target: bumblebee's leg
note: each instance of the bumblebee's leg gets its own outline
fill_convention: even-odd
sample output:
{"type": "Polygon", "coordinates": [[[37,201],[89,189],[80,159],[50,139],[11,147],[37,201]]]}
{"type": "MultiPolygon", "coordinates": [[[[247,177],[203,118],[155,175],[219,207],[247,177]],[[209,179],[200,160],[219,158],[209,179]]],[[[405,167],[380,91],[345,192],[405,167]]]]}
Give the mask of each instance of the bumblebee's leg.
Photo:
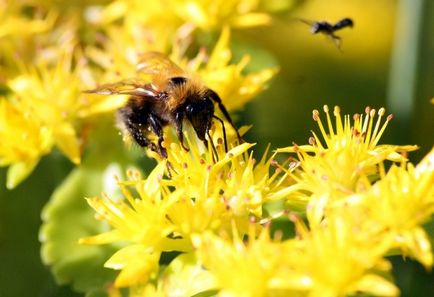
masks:
{"type": "Polygon", "coordinates": [[[217,119],[217,120],[221,123],[222,127],[224,142],[224,146],[226,154],[228,152],[228,148],[227,141],[226,132],[225,128],[224,121],[218,117],[214,115],[213,114],[213,118],[217,119]]]}
{"type": "Polygon", "coordinates": [[[162,142],[164,141],[162,124],[158,118],[152,114],[149,114],[148,121],[150,127],[154,134],[158,135],[158,147],[159,153],[163,158],[167,159],[168,155],[167,154],[167,150],[162,146],[162,142]]]}
{"type": "Polygon", "coordinates": [[[128,132],[134,140],[139,146],[149,148],[154,151],[157,151],[156,145],[149,140],[146,135],[143,131],[147,130],[148,125],[147,123],[137,119],[135,116],[136,113],[129,107],[125,107],[120,109],[117,114],[118,119],[123,123],[128,132]]]}
{"type": "Polygon", "coordinates": [[[182,132],[183,124],[183,119],[184,115],[183,112],[177,112],[175,116],[175,120],[174,124],[175,126],[177,135],[181,145],[184,150],[188,152],[190,150],[185,146],[184,142],[183,131],[182,132]]]}
{"type": "MultiPolygon", "coordinates": [[[[216,148],[214,144],[211,136],[208,129],[208,131],[206,133],[209,139],[209,144],[211,147],[211,151],[214,164],[215,163],[219,161],[218,154],[216,148]]],[[[206,139],[204,142],[206,147],[207,144],[206,139]]]]}

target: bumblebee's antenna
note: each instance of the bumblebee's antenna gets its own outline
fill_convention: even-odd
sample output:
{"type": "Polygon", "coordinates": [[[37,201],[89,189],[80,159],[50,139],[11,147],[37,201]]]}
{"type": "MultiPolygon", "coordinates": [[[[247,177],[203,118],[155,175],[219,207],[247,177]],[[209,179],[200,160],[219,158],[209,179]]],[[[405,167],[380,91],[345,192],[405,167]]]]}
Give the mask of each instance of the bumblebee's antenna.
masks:
{"type": "Polygon", "coordinates": [[[218,104],[219,108],[222,112],[226,119],[231,125],[235,131],[239,142],[242,143],[244,142],[240,135],[229,114],[222,102],[220,98],[217,93],[216,93],[212,90],[208,90],[210,98],[218,104]]]}
{"type": "Polygon", "coordinates": [[[221,123],[222,127],[224,142],[225,151],[226,153],[228,152],[228,148],[227,141],[226,132],[224,122],[222,119],[214,115],[212,116],[219,121],[221,123]]]}

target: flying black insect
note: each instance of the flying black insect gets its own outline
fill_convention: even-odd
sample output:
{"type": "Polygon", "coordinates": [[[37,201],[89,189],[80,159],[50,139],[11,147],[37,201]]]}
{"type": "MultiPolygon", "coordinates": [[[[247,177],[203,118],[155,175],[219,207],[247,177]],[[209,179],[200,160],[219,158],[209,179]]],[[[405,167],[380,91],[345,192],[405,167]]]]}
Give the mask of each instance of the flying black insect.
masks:
{"type": "Polygon", "coordinates": [[[339,21],[334,24],[334,25],[328,22],[323,20],[319,21],[311,21],[303,19],[298,19],[311,27],[311,33],[313,34],[322,33],[326,35],[332,39],[340,51],[341,41],[342,43],[341,37],[337,36],[335,32],[346,27],[351,27],[351,29],[354,25],[354,22],[349,18],[344,18],[339,21]]]}
{"type": "MultiPolygon", "coordinates": [[[[129,79],[109,84],[105,84],[93,90],[85,91],[89,93],[94,93],[103,95],[124,94],[131,95],[125,106],[119,109],[117,113],[117,118],[138,145],[148,148],[156,152],[163,158],[167,158],[167,151],[162,144],[164,140],[163,127],[170,125],[174,126],[181,145],[186,151],[190,150],[184,145],[183,130],[183,123],[186,119],[192,126],[199,139],[207,146],[206,135],[211,140],[209,132],[213,119],[218,120],[222,125],[225,149],[227,152],[227,145],[226,134],[223,120],[216,116],[214,104],[217,104],[220,110],[236,132],[239,142],[243,141],[229,114],[217,93],[205,86],[199,79],[188,74],[163,54],[156,52],[148,52],[142,56],[142,61],[137,67],[138,73],[147,75],[149,79],[138,78],[129,79]],[[151,132],[158,137],[157,144],[153,143],[148,136],[151,132]]],[[[210,141],[214,154],[217,154],[214,144],[210,141]]]]}

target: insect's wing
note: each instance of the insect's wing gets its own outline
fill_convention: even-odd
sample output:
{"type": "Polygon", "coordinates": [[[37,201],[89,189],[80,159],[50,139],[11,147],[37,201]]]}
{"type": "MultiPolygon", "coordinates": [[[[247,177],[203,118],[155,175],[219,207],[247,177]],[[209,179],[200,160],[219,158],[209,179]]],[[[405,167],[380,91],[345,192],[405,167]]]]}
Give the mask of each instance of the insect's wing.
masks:
{"type": "Polygon", "coordinates": [[[338,36],[334,34],[331,34],[329,35],[328,36],[338,49],[338,50],[342,52],[342,47],[341,49],[342,41],[341,37],[338,36]]]}
{"type": "Polygon", "coordinates": [[[128,79],[124,80],[114,83],[105,84],[98,87],[92,90],[83,91],[86,93],[93,93],[103,95],[109,95],[120,94],[140,96],[144,96],[153,97],[157,96],[157,92],[153,89],[151,84],[141,79],[134,78],[132,79],[128,79]]]}
{"type": "Polygon", "coordinates": [[[313,24],[316,22],[302,18],[296,18],[296,20],[297,20],[308,25],[309,26],[315,25],[313,24]]]}
{"type": "Polygon", "coordinates": [[[170,74],[170,76],[181,76],[185,75],[185,71],[184,71],[177,65],[173,62],[165,55],[161,53],[157,52],[147,52],[141,56],[140,62],[137,66],[137,71],[146,74],[154,75],[165,74],[170,74]]]}

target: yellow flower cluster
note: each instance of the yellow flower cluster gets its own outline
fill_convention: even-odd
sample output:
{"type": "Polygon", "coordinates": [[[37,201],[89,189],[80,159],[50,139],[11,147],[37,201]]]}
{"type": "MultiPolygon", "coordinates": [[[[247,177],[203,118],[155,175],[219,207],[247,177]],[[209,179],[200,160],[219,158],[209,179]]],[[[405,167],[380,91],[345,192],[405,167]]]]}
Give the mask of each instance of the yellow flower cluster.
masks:
{"type": "Polygon", "coordinates": [[[169,146],[167,163],[161,162],[145,180],[133,173],[128,181],[119,182],[127,202],[119,202],[111,198],[93,198],[88,201],[102,220],[109,222],[113,230],[103,234],[81,239],[81,243],[94,244],[124,242],[125,246],[107,262],[105,266],[122,270],[115,282],[116,287],[130,287],[130,296],[178,296],[179,290],[188,296],[204,292],[214,292],[219,296],[342,296],[363,292],[378,296],[399,296],[399,290],[387,276],[391,270],[391,264],[385,257],[390,253],[400,253],[418,261],[428,268],[433,266],[432,247],[428,236],[422,226],[434,214],[434,149],[416,167],[407,162],[402,153],[414,150],[414,146],[377,145],[390,117],[381,123],[385,110],[366,109],[365,117],[355,114],[353,124],[347,115],[342,120],[338,106],[334,111],[336,121],[334,125],[326,107],[328,133],[325,130],[318,111],[314,111],[314,119],[318,124],[323,137],[314,134],[309,144],[280,149],[278,153],[295,152],[298,156],[287,165],[277,163],[274,156],[256,162],[248,152],[252,144],[236,144],[234,136],[230,141],[233,148],[226,153],[217,139],[217,158],[200,143],[191,131],[186,136],[191,151],[187,152],[170,137],[167,141],[169,146]],[[294,223],[296,237],[283,240],[279,230],[270,239],[270,225],[285,218],[294,223]],[[270,217],[266,211],[268,202],[287,201],[286,211],[270,217]],[[164,252],[177,251],[182,253],[163,269],[158,261],[164,252]],[[304,205],[307,221],[291,209],[300,209],[300,204],[304,205]],[[386,170],[384,164],[385,159],[400,163],[386,170]],[[170,177],[164,177],[164,170],[171,172],[170,177]],[[137,196],[126,189],[133,187],[137,196]]]}
{"type": "Polygon", "coordinates": [[[98,244],[122,241],[131,243],[117,253],[106,263],[107,267],[121,268],[122,272],[116,280],[116,285],[123,287],[144,283],[159,270],[158,260],[162,252],[175,251],[190,252],[194,250],[193,239],[207,232],[229,232],[233,223],[240,230],[246,230],[252,218],[260,219],[262,215],[262,207],[281,186],[282,178],[277,181],[278,171],[269,176],[271,161],[265,156],[258,163],[247,151],[253,144],[244,143],[234,147],[225,154],[222,143],[216,146],[218,161],[214,160],[215,156],[203,146],[191,132],[185,136],[190,151],[186,152],[178,143],[166,141],[169,148],[167,161],[160,163],[144,181],[137,172],[130,172],[130,180],[120,183],[126,201],[119,201],[107,197],[89,199],[89,204],[96,210],[100,217],[116,228],[111,231],[92,237],[81,239],[81,243],[98,244]],[[139,261],[129,253],[133,246],[150,261],[139,261]],[[146,274],[132,277],[129,271],[134,268],[146,274]],[[164,171],[170,173],[171,179],[164,178],[164,171]],[[126,258],[119,257],[125,253],[126,258]],[[138,193],[137,198],[132,193],[138,193]]]}
{"type": "Polygon", "coordinates": [[[270,18],[266,13],[258,13],[259,1],[225,1],[226,10],[215,9],[207,10],[208,4],[200,1],[168,1],[167,5],[159,1],[114,1],[105,7],[93,5],[83,6],[70,4],[66,8],[50,2],[42,4],[2,0],[0,6],[0,86],[6,90],[0,100],[4,116],[0,120],[3,124],[0,129],[0,136],[3,140],[0,146],[0,166],[9,166],[7,186],[13,188],[29,175],[42,157],[56,147],[76,165],[80,162],[86,143],[85,130],[93,125],[95,115],[105,112],[112,112],[124,104],[125,96],[102,97],[97,95],[83,94],[84,90],[90,89],[103,82],[113,82],[137,76],[137,66],[142,55],[149,51],[159,51],[168,54],[189,72],[195,73],[220,94],[229,109],[239,108],[261,91],[276,72],[275,67],[252,73],[242,73],[249,59],[246,55],[238,64],[231,64],[230,37],[230,26],[235,22],[246,26],[263,23],[253,19],[270,18]],[[195,28],[203,26],[216,29],[223,28],[220,38],[211,54],[202,49],[193,60],[184,55],[191,42],[195,28]],[[199,20],[202,13],[207,20],[213,15],[212,24],[192,25],[186,11],[191,11],[199,20]],[[248,17],[241,22],[240,17],[248,17]]]}

